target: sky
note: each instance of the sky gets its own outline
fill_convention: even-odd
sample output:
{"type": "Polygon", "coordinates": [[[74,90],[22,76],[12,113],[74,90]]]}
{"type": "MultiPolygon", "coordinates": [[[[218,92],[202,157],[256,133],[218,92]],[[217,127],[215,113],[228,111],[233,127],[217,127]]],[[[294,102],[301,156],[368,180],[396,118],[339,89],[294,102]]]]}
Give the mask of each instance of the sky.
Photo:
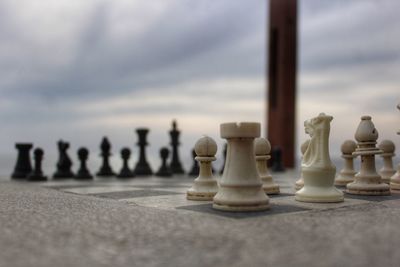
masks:
{"type": "MultiPolygon", "coordinates": [[[[268,1],[262,0],[233,1],[229,0],[166,0],[160,1],[130,0],[1,0],[0,5],[0,118],[3,124],[0,134],[0,155],[2,174],[12,171],[16,155],[14,142],[32,142],[45,150],[45,166],[52,170],[57,159],[57,140],[62,139],[71,142],[70,155],[76,164],[76,150],[83,145],[91,150],[90,163],[98,168],[100,140],[104,136],[109,136],[114,154],[112,161],[116,170],[120,167],[119,151],[124,145],[133,149],[132,167],[137,159],[135,128],[146,127],[150,128],[148,155],[154,171],[159,167],[158,150],[163,146],[168,146],[171,121],[175,118],[182,133],[180,155],[187,170],[191,164],[191,150],[198,138],[205,134],[214,138],[219,145],[218,164],[220,160],[223,140],[219,137],[219,123],[231,121],[254,121],[262,123],[264,137],[266,102],[266,49],[267,45],[268,1]]],[[[340,144],[346,139],[352,139],[362,115],[371,115],[382,139],[391,139],[400,148],[400,136],[395,134],[400,127],[400,112],[395,108],[400,99],[400,2],[395,0],[365,0],[343,1],[299,0],[299,24],[297,116],[297,147],[307,138],[303,128],[303,121],[324,112],[333,116],[330,141],[332,156],[340,155],[340,144]]]]}

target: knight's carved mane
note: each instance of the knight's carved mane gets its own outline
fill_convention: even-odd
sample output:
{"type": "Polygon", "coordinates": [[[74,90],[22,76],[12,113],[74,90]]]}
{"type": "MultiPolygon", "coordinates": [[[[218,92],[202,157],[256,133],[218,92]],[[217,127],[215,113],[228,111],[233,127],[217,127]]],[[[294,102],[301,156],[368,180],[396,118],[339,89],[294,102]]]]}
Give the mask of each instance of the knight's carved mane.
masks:
{"type": "Polygon", "coordinates": [[[302,168],[335,168],[330,159],[329,152],[329,141],[330,123],[333,118],[322,113],[320,115],[309,120],[305,122],[305,127],[306,131],[311,137],[309,145],[304,155],[302,162],[302,168]]]}

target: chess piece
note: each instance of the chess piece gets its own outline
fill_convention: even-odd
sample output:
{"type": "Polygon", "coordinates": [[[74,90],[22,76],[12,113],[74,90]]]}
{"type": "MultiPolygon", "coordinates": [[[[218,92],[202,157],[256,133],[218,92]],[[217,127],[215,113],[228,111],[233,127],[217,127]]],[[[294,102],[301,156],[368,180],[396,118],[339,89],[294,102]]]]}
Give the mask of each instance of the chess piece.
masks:
{"type": "Polygon", "coordinates": [[[76,174],[75,179],[93,179],[93,177],[87,167],[87,165],[86,163],[88,159],[89,153],[88,149],[87,149],[83,147],[81,148],[79,148],[77,152],[78,158],[80,162],[80,166],[76,174]]]}
{"type": "Polygon", "coordinates": [[[169,133],[171,138],[172,154],[172,159],[170,164],[170,168],[173,174],[184,174],[184,169],[183,171],[182,165],[179,158],[178,150],[178,146],[180,145],[179,141],[180,131],[177,130],[177,124],[175,120],[172,123],[172,129],[169,133]]]}
{"type": "Polygon", "coordinates": [[[228,211],[259,211],[269,209],[269,199],[262,188],[262,183],[257,171],[254,153],[254,139],[260,136],[260,124],[252,122],[244,122],[242,123],[224,123],[220,125],[220,134],[222,138],[227,139],[228,144],[226,164],[222,177],[219,183],[219,189],[213,200],[213,208],[228,211]]]}
{"type": "Polygon", "coordinates": [[[227,149],[227,143],[224,144],[223,155],[223,162],[222,167],[220,171],[220,175],[222,175],[224,170],[226,161],[227,149]]]}
{"type": "Polygon", "coordinates": [[[197,160],[195,159],[197,155],[196,154],[195,149],[192,150],[193,165],[190,172],[188,174],[191,176],[198,176],[199,174],[199,165],[197,160]]]}
{"type": "Polygon", "coordinates": [[[198,140],[195,145],[196,160],[199,162],[200,167],[199,176],[195,179],[192,187],[188,190],[186,195],[188,200],[212,200],[218,190],[218,185],[216,180],[214,179],[212,171],[212,161],[215,161],[216,159],[215,155],[217,151],[217,145],[215,141],[211,138],[207,136],[204,136],[198,140]]]}
{"type": "Polygon", "coordinates": [[[16,164],[13,172],[11,176],[14,179],[23,179],[27,177],[32,171],[32,167],[30,157],[30,151],[33,145],[34,144],[28,143],[16,143],[15,146],[18,152],[16,164]]]}
{"type": "MultiPolygon", "coordinates": [[[[397,171],[391,178],[390,182],[390,186],[392,190],[400,190],[400,162],[397,166],[397,171]]],[[[397,106],[397,107],[400,111],[400,102],[397,106]]],[[[396,133],[400,135],[400,130],[396,133]]]]}
{"type": "MultiPolygon", "coordinates": [[[[297,191],[301,189],[304,185],[304,183],[303,174],[301,170],[301,176],[295,183],[295,190],[297,191]]],[[[302,161],[304,157],[304,155],[310,143],[310,139],[308,139],[302,144],[300,148],[302,155],[302,161]]]]}
{"type": "Polygon", "coordinates": [[[109,163],[109,157],[112,155],[111,150],[111,145],[107,137],[103,137],[100,147],[101,149],[100,157],[101,156],[103,160],[102,163],[102,165],[97,173],[97,176],[104,177],[110,177],[115,175],[109,163]]]}
{"type": "Polygon", "coordinates": [[[149,131],[148,129],[144,128],[138,128],[140,129],[136,129],[136,131],[138,135],[138,141],[137,145],[139,146],[139,159],[135,167],[134,172],[137,175],[145,176],[148,175],[152,175],[153,173],[149,164],[147,161],[146,157],[146,153],[145,149],[148,144],[146,138],[147,140],[147,135],[149,131]]]}
{"type": "Polygon", "coordinates": [[[354,169],[354,158],[357,156],[353,155],[353,153],[356,149],[357,145],[356,144],[353,140],[346,140],[341,146],[342,157],[344,160],[344,166],[342,170],[341,170],[335,180],[335,185],[338,186],[345,186],[349,183],[353,182],[354,181],[354,177],[357,172],[354,169]]]}
{"type": "Polygon", "coordinates": [[[304,122],[304,124],[306,133],[310,135],[311,139],[303,158],[301,166],[304,181],[304,185],[295,195],[295,200],[303,202],[315,202],[319,203],[330,202],[340,202],[344,201],[343,193],[334,187],[336,168],[331,161],[329,151],[329,145],[330,123],[334,117],[320,113],[318,116],[304,122]]]}
{"type": "Polygon", "coordinates": [[[42,163],[44,152],[41,148],[36,148],[34,151],[34,159],[35,165],[34,163],[34,168],[27,178],[28,181],[46,181],[47,179],[47,177],[43,175],[42,167],[42,163]]]}
{"type": "Polygon", "coordinates": [[[284,172],[285,170],[282,159],[282,151],[280,147],[274,147],[272,151],[272,159],[273,163],[272,164],[272,168],[271,168],[273,172],[284,172]]]}
{"type": "Polygon", "coordinates": [[[162,163],[159,169],[156,174],[157,176],[164,177],[171,177],[172,175],[172,173],[167,163],[167,160],[169,156],[169,152],[168,148],[164,147],[160,149],[160,156],[162,160],[162,163]]]}
{"type": "Polygon", "coordinates": [[[261,180],[263,184],[263,189],[266,194],[279,194],[280,190],[279,185],[275,184],[271,175],[268,170],[267,161],[271,158],[270,154],[271,150],[271,146],[269,141],[264,138],[256,138],[254,144],[255,156],[257,169],[261,180]]]}
{"type": "Polygon", "coordinates": [[[393,161],[392,159],[395,155],[394,150],[395,152],[395,146],[393,142],[389,140],[382,140],[378,146],[379,149],[383,151],[383,154],[379,155],[383,158],[383,167],[380,169],[379,174],[381,175],[382,181],[383,182],[387,184],[390,184],[390,180],[391,178],[396,172],[393,167],[393,161]]]}
{"type": "Polygon", "coordinates": [[[130,169],[128,163],[128,161],[131,155],[131,153],[130,149],[125,147],[126,148],[122,148],[120,154],[121,152],[121,157],[123,161],[123,165],[121,169],[119,174],[116,176],[119,178],[132,178],[135,176],[133,172],[130,169]]]}
{"type": "Polygon", "coordinates": [[[73,178],[75,174],[71,171],[72,163],[72,162],[70,158],[67,153],[68,147],[69,149],[69,143],[67,142],[63,142],[61,139],[58,143],[59,157],[59,159],[56,165],[57,169],[53,176],[54,179],[73,178]]]}
{"type": "Polygon", "coordinates": [[[356,151],[352,154],[361,157],[361,164],[360,171],[355,176],[354,182],[347,184],[346,192],[350,194],[363,195],[390,195],[390,190],[389,185],[383,183],[380,175],[376,172],[375,159],[375,155],[382,154],[382,150],[378,149],[376,145],[378,137],[378,133],[372,121],[370,116],[363,116],[355,134],[355,140],[358,141],[356,151]]]}

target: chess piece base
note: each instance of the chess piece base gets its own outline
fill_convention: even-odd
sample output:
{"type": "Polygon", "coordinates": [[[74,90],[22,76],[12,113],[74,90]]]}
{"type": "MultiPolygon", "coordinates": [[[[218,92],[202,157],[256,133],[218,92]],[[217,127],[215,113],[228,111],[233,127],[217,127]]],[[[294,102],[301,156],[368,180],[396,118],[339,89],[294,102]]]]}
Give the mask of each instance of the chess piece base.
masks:
{"type": "Polygon", "coordinates": [[[302,202],[324,203],[331,203],[342,202],[344,201],[344,197],[342,192],[335,188],[328,188],[324,189],[313,187],[307,186],[307,190],[303,190],[306,188],[304,187],[295,194],[295,200],[302,202]]]}
{"type": "Polygon", "coordinates": [[[400,190],[400,183],[391,182],[390,185],[391,190],[400,190]]]}
{"type": "Polygon", "coordinates": [[[262,185],[256,186],[250,186],[238,187],[231,185],[222,185],[218,191],[218,195],[215,196],[213,200],[213,208],[220,210],[229,211],[244,211],[242,212],[251,211],[259,211],[266,210],[270,208],[269,199],[262,189],[262,185]]]}
{"type": "Polygon", "coordinates": [[[339,177],[341,178],[337,178],[335,181],[334,185],[337,186],[342,187],[346,187],[347,184],[354,182],[354,179],[339,177]]]}
{"type": "Polygon", "coordinates": [[[264,185],[263,188],[264,192],[269,195],[275,195],[280,194],[280,189],[278,185],[264,185]]]}
{"type": "Polygon", "coordinates": [[[74,174],[72,172],[66,173],[58,173],[58,172],[54,174],[53,177],[55,179],[63,179],[74,178],[74,174]]]}
{"type": "Polygon", "coordinates": [[[396,172],[392,177],[390,181],[390,188],[393,190],[400,190],[400,172],[396,172]]]}
{"type": "Polygon", "coordinates": [[[349,194],[362,195],[370,195],[375,196],[379,195],[383,196],[386,195],[390,195],[390,189],[389,185],[385,184],[386,183],[370,184],[362,183],[362,184],[355,182],[348,184],[345,192],[349,194]]]}
{"type": "Polygon", "coordinates": [[[188,190],[186,195],[188,200],[213,200],[213,197],[217,194],[218,190],[218,185],[216,181],[217,180],[197,180],[200,178],[196,178],[192,187],[188,190]]]}
{"type": "Polygon", "coordinates": [[[47,177],[45,176],[28,176],[27,179],[27,181],[33,181],[31,182],[42,181],[47,181],[47,177]]]}
{"type": "Polygon", "coordinates": [[[319,202],[323,203],[340,202],[344,201],[344,197],[343,192],[337,189],[333,186],[335,169],[313,169],[303,169],[303,174],[304,184],[303,188],[296,192],[295,196],[295,200],[302,202],[313,202],[317,203],[319,202]]]}
{"type": "Polygon", "coordinates": [[[76,175],[74,178],[78,180],[89,180],[93,179],[93,176],[89,175],[76,175]]]}

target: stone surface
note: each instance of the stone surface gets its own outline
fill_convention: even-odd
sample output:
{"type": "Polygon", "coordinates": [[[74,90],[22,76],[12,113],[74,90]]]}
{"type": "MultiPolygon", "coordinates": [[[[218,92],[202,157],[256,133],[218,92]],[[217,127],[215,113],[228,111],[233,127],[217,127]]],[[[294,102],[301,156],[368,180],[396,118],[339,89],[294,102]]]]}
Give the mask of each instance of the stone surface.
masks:
{"type": "MultiPolygon", "coordinates": [[[[400,220],[400,199],[379,202],[353,201],[331,204],[305,203],[293,201],[293,197],[288,197],[288,204],[301,204],[305,208],[279,214],[280,208],[276,208],[276,214],[271,216],[274,206],[262,216],[252,215],[234,214],[230,217],[214,213],[207,213],[186,209],[164,208],[168,196],[160,196],[160,208],[148,207],[153,198],[145,197],[139,198],[134,202],[124,202],[108,199],[65,193],[31,184],[0,182],[0,265],[9,267],[30,266],[52,267],[77,266],[91,267],[98,266],[225,266],[295,266],[320,267],[322,262],[325,267],[348,266],[362,267],[369,266],[397,267],[400,260],[400,254],[392,252],[394,248],[399,246],[400,234],[397,227],[400,220]],[[318,208],[310,211],[311,206],[318,208]]],[[[170,195],[177,201],[188,204],[183,195],[170,195]]],[[[286,182],[283,176],[279,176],[277,180],[285,183],[280,185],[292,185],[294,180],[286,182]]],[[[156,180],[147,182],[147,185],[161,183],[156,180]]],[[[139,183],[144,184],[148,179],[139,178],[139,183]]],[[[294,173],[286,173],[285,176],[295,177],[294,173]]],[[[55,181],[46,184],[57,185],[55,181]]],[[[72,186],[77,181],[71,181],[72,186]]]]}

